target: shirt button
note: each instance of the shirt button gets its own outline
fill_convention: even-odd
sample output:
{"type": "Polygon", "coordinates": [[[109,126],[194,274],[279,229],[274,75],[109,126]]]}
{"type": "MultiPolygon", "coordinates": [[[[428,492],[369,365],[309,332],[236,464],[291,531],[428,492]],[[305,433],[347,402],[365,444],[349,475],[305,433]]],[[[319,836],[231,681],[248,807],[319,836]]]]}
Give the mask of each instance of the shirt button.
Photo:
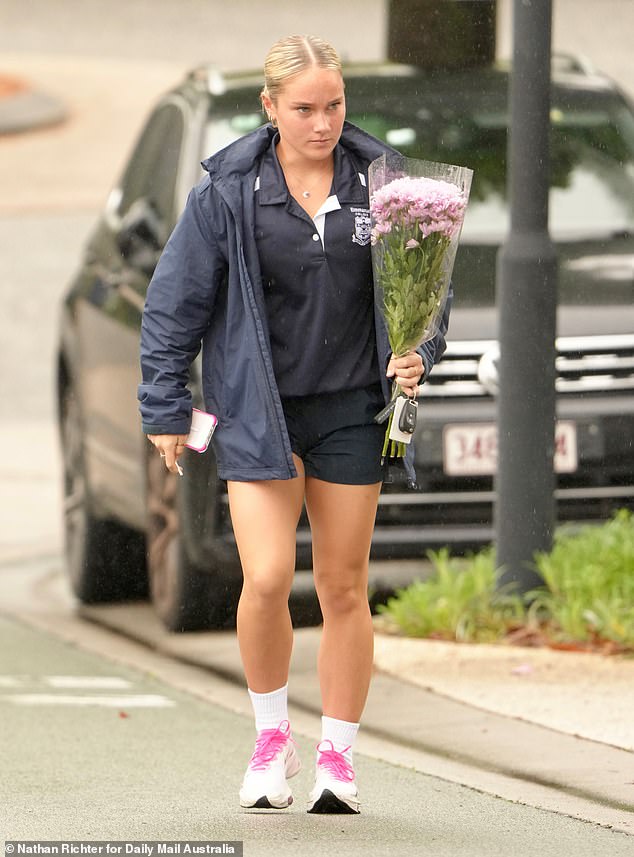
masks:
{"type": "Polygon", "coordinates": [[[312,240],[315,241],[319,241],[320,239],[320,238],[319,234],[316,233],[312,235],[312,240]]]}

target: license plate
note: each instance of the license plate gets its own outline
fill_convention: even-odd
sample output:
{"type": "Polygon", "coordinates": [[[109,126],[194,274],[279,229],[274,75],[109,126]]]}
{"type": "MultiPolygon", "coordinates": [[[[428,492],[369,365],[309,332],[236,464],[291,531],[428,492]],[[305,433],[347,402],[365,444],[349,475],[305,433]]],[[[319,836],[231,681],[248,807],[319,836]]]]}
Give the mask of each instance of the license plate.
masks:
{"type": "MultiPolygon", "coordinates": [[[[452,476],[485,475],[494,475],[497,469],[497,426],[493,422],[479,424],[450,424],[445,426],[443,432],[443,455],[444,473],[452,476]]],[[[560,473],[575,472],[578,464],[576,426],[574,422],[566,421],[558,421],[556,425],[555,438],[554,471],[560,473]]]]}

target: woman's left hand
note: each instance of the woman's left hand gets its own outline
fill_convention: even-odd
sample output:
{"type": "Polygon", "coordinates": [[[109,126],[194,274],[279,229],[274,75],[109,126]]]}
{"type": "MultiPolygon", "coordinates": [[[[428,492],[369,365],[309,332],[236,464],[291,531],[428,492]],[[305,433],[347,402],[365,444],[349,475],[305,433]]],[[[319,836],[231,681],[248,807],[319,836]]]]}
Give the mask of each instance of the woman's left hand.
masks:
{"type": "Polygon", "coordinates": [[[386,374],[388,378],[392,378],[409,397],[415,397],[418,392],[418,385],[424,374],[424,367],[421,355],[416,352],[412,351],[401,357],[395,357],[393,353],[388,365],[386,374]]]}
{"type": "Polygon", "coordinates": [[[182,476],[183,472],[178,463],[178,459],[185,451],[186,447],[187,435],[183,434],[176,435],[172,434],[152,435],[148,434],[147,436],[150,441],[158,451],[168,470],[173,473],[177,473],[182,476]]]}

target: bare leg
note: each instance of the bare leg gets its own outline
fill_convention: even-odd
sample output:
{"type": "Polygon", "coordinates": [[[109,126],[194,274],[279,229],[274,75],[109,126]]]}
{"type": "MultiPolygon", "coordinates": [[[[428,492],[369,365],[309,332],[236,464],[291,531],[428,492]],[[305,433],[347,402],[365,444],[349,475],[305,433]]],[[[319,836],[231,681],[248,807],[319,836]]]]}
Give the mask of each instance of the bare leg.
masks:
{"type": "Polygon", "coordinates": [[[253,482],[227,482],[231,516],[244,576],[244,581],[237,614],[237,628],[239,645],[248,687],[258,693],[266,693],[284,686],[287,682],[293,638],[288,602],[295,566],[295,552],[296,530],[303,503],[304,487],[303,465],[300,459],[294,456],[299,475],[296,479],[253,482]]]}
{"type": "Polygon", "coordinates": [[[312,530],[314,578],[324,620],[318,663],[323,712],[327,716],[351,722],[359,722],[367,697],[373,664],[373,629],[367,594],[369,552],[381,483],[369,485],[338,485],[306,477],[306,505],[312,530]]]}

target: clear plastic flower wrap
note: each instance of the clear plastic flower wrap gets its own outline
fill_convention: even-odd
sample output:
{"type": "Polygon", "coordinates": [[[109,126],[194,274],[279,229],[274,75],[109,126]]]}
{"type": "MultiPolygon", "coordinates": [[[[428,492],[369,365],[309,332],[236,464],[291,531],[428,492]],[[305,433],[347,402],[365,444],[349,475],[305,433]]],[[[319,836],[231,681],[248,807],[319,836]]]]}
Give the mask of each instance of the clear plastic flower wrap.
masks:
{"type": "MultiPolygon", "coordinates": [[[[454,262],[471,186],[472,171],[465,167],[412,159],[397,155],[383,155],[371,163],[369,170],[372,257],[376,305],[385,322],[391,349],[396,357],[403,356],[437,334],[447,298],[454,262]]],[[[379,415],[388,419],[383,457],[399,458],[405,455],[405,445],[411,437],[411,425],[402,432],[394,422],[403,410],[398,398],[405,396],[395,383],[391,405],[379,415]]]]}

